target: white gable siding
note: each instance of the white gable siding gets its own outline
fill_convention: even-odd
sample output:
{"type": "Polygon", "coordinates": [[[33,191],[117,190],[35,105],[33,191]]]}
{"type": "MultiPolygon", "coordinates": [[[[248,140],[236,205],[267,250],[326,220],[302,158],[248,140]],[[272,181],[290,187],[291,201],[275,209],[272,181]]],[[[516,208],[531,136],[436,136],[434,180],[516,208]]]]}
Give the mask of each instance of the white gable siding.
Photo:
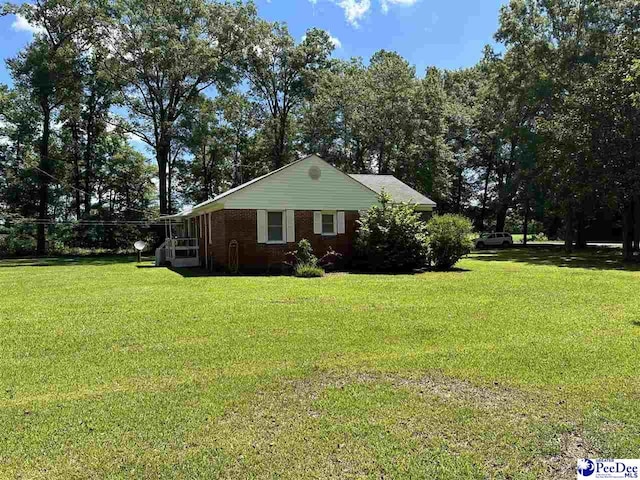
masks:
{"type": "Polygon", "coordinates": [[[366,210],[377,202],[377,194],[366,187],[315,156],[310,157],[242,189],[221,200],[225,209],[261,209],[324,210],[366,210]],[[320,169],[320,178],[315,180],[310,177],[309,170],[312,166],[320,169]]]}

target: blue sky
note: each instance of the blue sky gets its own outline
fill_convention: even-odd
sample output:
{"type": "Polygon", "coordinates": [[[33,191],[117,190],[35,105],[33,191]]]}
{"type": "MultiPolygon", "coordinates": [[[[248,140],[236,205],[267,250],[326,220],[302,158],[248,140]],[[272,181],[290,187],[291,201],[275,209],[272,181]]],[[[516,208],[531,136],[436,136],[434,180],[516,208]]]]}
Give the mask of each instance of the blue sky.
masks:
{"type": "Polygon", "coordinates": [[[487,43],[493,44],[493,35],[497,29],[499,10],[506,0],[286,0],[256,0],[261,17],[271,20],[286,21],[292,34],[297,38],[301,37],[306,29],[313,27],[323,28],[339,41],[339,46],[333,54],[338,57],[359,56],[367,60],[379,49],[396,51],[415,65],[418,74],[422,75],[427,67],[433,65],[444,68],[453,69],[471,66],[481,58],[482,50],[487,43]]]}
{"type": "MultiPolygon", "coordinates": [[[[507,0],[255,0],[260,15],[267,20],[286,22],[295,38],[300,39],[308,28],[317,27],[327,30],[336,40],[337,47],[334,56],[344,58],[359,56],[367,61],[376,50],[383,49],[397,51],[415,66],[418,74],[422,75],[426,67],[433,65],[443,68],[453,69],[471,66],[480,59],[483,46],[488,43],[493,43],[493,35],[497,28],[499,8],[507,0]]],[[[27,23],[12,16],[0,17],[0,56],[3,60],[12,57],[29,42],[32,34],[27,23]]],[[[11,83],[4,60],[0,66],[0,83],[11,83]]]]}

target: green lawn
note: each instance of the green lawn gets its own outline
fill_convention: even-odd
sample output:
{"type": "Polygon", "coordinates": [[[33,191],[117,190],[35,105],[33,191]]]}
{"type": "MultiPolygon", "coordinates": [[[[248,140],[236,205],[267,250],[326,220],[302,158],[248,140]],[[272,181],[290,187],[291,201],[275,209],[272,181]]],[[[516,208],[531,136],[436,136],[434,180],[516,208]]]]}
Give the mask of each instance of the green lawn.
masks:
{"type": "MultiPolygon", "coordinates": [[[[522,234],[512,234],[512,239],[514,244],[521,244],[523,243],[524,235],[522,234]]],[[[533,235],[529,233],[528,238],[528,243],[536,243],[539,241],[535,240],[532,240],[533,235]]],[[[549,243],[548,239],[545,241],[539,243],[549,243]]]]}
{"type": "Polygon", "coordinates": [[[323,278],[185,276],[165,268],[141,268],[129,259],[62,259],[47,261],[0,260],[0,478],[403,478],[575,478],[575,458],[586,456],[636,458],[640,448],[640,272],[621,268],[616,251],[563,257],[560,250],[534,248],[479,252],[459,263],[460,271],[414,275],[330,275],[323,278]]]}

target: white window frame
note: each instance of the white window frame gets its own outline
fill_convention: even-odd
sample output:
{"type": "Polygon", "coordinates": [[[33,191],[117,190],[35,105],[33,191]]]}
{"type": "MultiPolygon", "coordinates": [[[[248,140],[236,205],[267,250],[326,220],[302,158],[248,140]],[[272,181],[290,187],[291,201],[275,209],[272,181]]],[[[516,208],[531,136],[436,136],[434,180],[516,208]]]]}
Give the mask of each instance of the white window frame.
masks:
{"type": "Polygon", "coordinates": [[[337,212],[335,211],[321,211],[321,220],[320,224],[321,230],[320,234],[323,236],[328,237],[336,236],[337,234],[337,212]],[[332,215],[333,221],[333,232],[331,233],[325,233],[323,230],[324,223],[323,220],[323,216],[325,215],[332,215]]]}
{"type": "Polygon", "coordinates": [[[284,210],[266,210],[266,226],[265,224],[266,232],[266,244],[287,244],[287,239],[286,235],[287,235],[286,215],[284,210]],[[269,240],[269,213],[278,213],[281,215],[282,223],[282,240],[269,240]]]}

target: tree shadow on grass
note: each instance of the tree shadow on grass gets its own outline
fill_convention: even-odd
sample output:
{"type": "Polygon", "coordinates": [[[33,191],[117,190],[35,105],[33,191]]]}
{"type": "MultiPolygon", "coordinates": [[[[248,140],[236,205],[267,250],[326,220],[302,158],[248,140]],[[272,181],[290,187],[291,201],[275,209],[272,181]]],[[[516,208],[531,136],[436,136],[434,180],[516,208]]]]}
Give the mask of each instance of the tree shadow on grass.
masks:
{"type": "MultiPolygon", "coordinates": [[[[273,271],[271,272],[262,272],[258,271],[252,272],[240,272],[235,274],[218,271],[209,271],[205,268],[195,267],[176,268],[169,266],[156,267],[150,266],[138,266],[138,268],[165,268],[185,278],[214,277],[228,277],[232,278],[245,277],[294,277],[291,273],[273,271]]],[[[347,270],[327,271],[325,275],[337,275],[341,274],[354,275],[377,276],[381,275],[388,276],[412,276],[430,272],[441,273],[462,273],[469,272],[469,269],[455,267],[448,271],[428,270],[417,270],[410,272],[381,272],[358,270],[347,270]]]]}
{"type": "MultiPolygon", "coordinates": [[[[168,266],[163,266],[159,267],[151,267],[154,268],[164,268],[185,278],[216,277],[241,278],[242,277],[271,277],[290,276],[283,273],[269,272],[246,272],[230,273],[222,271],[210,271],[201,267],[185,267],[179,268],[168,266]]],[[[143,265],[137,268],[145,268],[143,265]]]]}
{"type": "Polygon", "coordinates": [[[493,262],[515,262],[546,266],[554,266],[564,268],[575,268],[600,270],[640,271],[640,264],[623,262],[621,250],[617,248],[595,247],[590,247],[567,254],[562,246],[537,246],[535,247],[525,247],[494,250],[483,250],[474,252],[470,258],[474,260],[493,262]]]}
{"type": "Polygon", "coordinates": [[[426,273],[464,273],[472,271],[469,269],[457,267],[453,267],[452,269],[446,270],[428,269],[428,268],[411,271],[388,272],[382,271],[357,270],[353,270],[345,271],[344,273],[356,275],[366,275],[403,276],[411,276],[418,275],[426,273]]]}
{"type": "MultiPolygon", "coordinates": [[[[0,268],[37,267],[68,266],[103,266],[137,262],[137,258],[133,255],[123,255],[119,256],[99,256],[67,257],[63,256],[57,257],[10,258],[0,259],[0,268]]],[[[149,261],[152,257],[143,257],[143,261],[149,261]]]]}

